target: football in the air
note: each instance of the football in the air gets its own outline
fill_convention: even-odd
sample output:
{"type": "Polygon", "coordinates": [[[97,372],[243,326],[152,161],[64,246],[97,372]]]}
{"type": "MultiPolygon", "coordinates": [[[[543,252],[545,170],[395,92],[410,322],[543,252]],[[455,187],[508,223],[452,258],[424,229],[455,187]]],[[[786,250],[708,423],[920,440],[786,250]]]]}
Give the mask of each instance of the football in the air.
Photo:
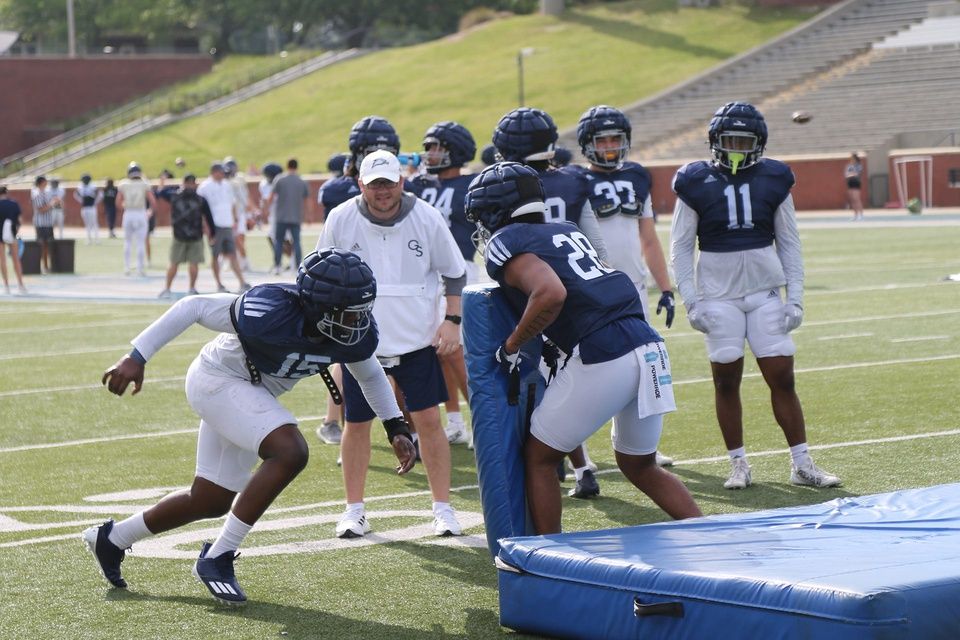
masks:
{"type": "Polygon", "coordinates": [[[813,117],[812,114],[805,111],[795,111],[792,115],[792,122],[799,124],[805,124],[811,121],[813,117]]]}

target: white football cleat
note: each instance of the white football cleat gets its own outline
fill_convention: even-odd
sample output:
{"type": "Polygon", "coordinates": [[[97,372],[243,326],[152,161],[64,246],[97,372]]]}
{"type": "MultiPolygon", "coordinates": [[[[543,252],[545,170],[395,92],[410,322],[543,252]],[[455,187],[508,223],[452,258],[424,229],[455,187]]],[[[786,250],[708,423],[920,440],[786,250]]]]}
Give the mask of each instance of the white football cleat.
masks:
{"type": "Polygon", "coordinates": [[[729,477],[724,483],[724,488],[733,490],[744,489],[752,484],[751,469],[745,457],[736,457],[731,462],[732,469],[729,477]]]}
{"type": "Polygon", "coordinates": [[[810,486],[823,488],[839,486],[842,483],[839,477],[824,471],[816,466],[810,458],[807,462],[800,465],[791,465],[791,473],[790,480],[792,484],[802,486],[810,486]]]}
{"type": "Polygon", "coordinates": [[[674,465],[674,460],[672,457],[662,454],[659,450],[656,453],[656,464],[661,467],[666,467],[674,465]]]}
{"type": "Polygon", "coordinates": [[[445,429],[445,433],[448,440],[449,444],[462,444],[469,443],[471,439],[466,427],[464,423],[451,422],[445,429]]]}

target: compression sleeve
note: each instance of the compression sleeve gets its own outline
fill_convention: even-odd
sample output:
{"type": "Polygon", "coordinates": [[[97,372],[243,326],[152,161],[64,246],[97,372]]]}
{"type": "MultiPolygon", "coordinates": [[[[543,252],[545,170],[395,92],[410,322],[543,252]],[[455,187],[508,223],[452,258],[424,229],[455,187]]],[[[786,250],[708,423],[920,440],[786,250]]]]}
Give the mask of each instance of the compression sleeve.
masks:
{"type": "Polygon", "coordinates": [[[776,250],[784,271],[786,282],[786,303],[802,306],[804,282],[804,272],[799,234],[796,219],[795,208],[792,195],[788,195],[776,211],[774,223],[776,250]]]}
{"type": "Polygon", "coordinates": [[[148,360],[165,345],[185,331],[194,324],[199,324],[204,327],[219,332],[236,333],[230,318],[230,307],[238,296],[231,294],[192,295],[182,299],[172,306],[161,316],[134,338],[131,343],[144,359],[148,360]]]}
{"type": "Polygon", "coordinates": [[[381,420],[385,420],[397,417],[402,415],[391,386],[382,367],[375,356],[371,356],[363,361],[344,364],[350,373],[357,381],[367,402],[381,420]]]}
{"type": "Polygon", "coordinates": [[[586,201],[581,212],[579,226],[594,248],[597,252],[599,258],[603,261],[609,263],[608,255],[597,218],[589,201],[586,201]]]}
{"type": "Polygon", "coordinates": [[[698,214],[679,197],[676,203],[671,226],[670,255],[670,262],[674,272],[674,276],[677,287],[683,302],[688,308],[697,302],[697,293],[694,275],[694,260],[697,232],[698,214]]]}

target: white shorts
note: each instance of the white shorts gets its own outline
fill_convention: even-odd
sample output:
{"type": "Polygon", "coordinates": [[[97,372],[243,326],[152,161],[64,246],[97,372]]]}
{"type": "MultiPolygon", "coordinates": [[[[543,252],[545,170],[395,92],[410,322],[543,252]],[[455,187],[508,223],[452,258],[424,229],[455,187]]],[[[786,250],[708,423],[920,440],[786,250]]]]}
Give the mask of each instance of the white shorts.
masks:
{"type": "Polygon", "coordinates": [[[613,361],[587,365],[575,353],[546,389],[543,399],[531,417],[531,434],[545,444],[559,451],[570,452],[587,439],[613,417],[614,425],[611,435],[614,451],[630,455],[647,455],[655,452],[661,435],[663,414],[676,410],[669,359],[664,343],[645,344],[613,361]]]}
{"type": "Polygon", "coordinates": [[[2,227],[0,231],[0,242],[8,244],[15,243],[16,239],[13,233],[13,221],[9,219],[4,219],[2,227]]]}
{"type": "Polygon", "coordinates": [[[704,300],[697,303],[697,307],[708,320],[711,328],[705,339],[709,361],[721,364],[731,363],[744,357],[744,340],[748,342],[755,357],[759,358],[795,355],[796,349],[794,342],[784,327],[784,305],[781,299],[780,288],[750,294],[742,298],[727,300],[704,300]]]}
{"type": "Polygon", "coordinates": [[[240,378],[232,377],[210,369],[198,356],[188,369],[185,386],[188,402],[201,418],[197,449],[196,475],[234,492],[240,492],[246,485],[259,458],[258,452],[262,442],[274,429],[287,424],[297,425],[297,419],[267,389],[240,378]]]}

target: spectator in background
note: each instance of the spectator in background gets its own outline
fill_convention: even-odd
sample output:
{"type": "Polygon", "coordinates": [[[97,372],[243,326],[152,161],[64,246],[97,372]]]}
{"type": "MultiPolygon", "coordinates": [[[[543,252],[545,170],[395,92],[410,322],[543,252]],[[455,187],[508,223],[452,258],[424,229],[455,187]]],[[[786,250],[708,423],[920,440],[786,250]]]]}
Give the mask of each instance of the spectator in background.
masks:
{"type": "Polygon", "coordinates": [[[199,266],[204,260],[203,235],[203,225],[205,219],[209,227],[213,229],[211,212],[206,200],[196,192],[196,179],[194,175],[189,174],[184,177],[181,189],[169,196],[173,236],[164,290],[160,293],[159,298],[170,298],[172,282],[177,273],[179,264],[188,263],[189,288],[188,295],[196,295],[198,292],[196,288],[199,266]]]}
{"type": "Polygon", "coordinates": [[[234,204],[237,223],[235,227],[235,238],[238,260],[243,271],[249,272],[251,268],[247,255],[245,245],[245,237],[248,230],[252,228],[255,218],[255,211],[250,200],[245,176],[239,172],[237,161],[231,156],[227,156],[224,160],[224,166],[227,178],[234,190],[234,204]]]}
{"type": "Polygon", "coordinates": [[[237,258],[234,234],[235,217],[233,185],[225,179],[225,169],[221,163],[216,162],[211,165],[210,176],[201,183],[197,191],[207,202],[210,209],[214,226],[213,238],[211,242],[212,256],[212,271],[220,293],[228,291],[221,281],[219,259],[221,255],[227,259],[238,279],[241,294],[251,288],[244,278],[237,258]]]}
{"type": "Polygon", "coordinates": [[[850,158],[850,162],[846,165],[844,173],[846,182],[848,203],[854,214],[853,221],[863,220],[864,212],[861,197],[862,178],[863,168],[860,158],[857,152],[853,152],[850,158]]]}
{"type": "MultiPolygon", "coordinates": [[[[259,186],[260,201],[259,205],[261,218],[266,217],[267,223],[267,239],[272,254],[276,235],[276,202],[270,198],[273,192],[273,185],[277,178],[283,173],[283,169],[279,164],[271,162],[264,165],[261,170],[262,176],[259,186]]],[[[293,267],[292,258],[293,251],[288,232],[286,237],[282,238],[282,253],[287,259],[287,266],[283,268],[290,271],[293,267]]],[[[272,268],[271,272],[276,274],[276,269],[272,268]]]]}
{"type": "Polygon", "coordinates": [[[282,254],[282,246],[284,238],[289,231],[293,248],[294,264],[300,264],[302,257],[300,235],[301,227],[308,202],[309,190],[307,183],[298,175],[298,161],[292,158],[287,161],[287,170],[286,174],[276,179],[273,185],[273,190],[269,200],[268,207],[276,202],[274,250],[274,274],[279,274],[282,254]]]}
{"type": "Polygon", "coordinates": [[[64,225],[65,219],[63,206],[64,208],[65,189],[61,187],[59,179],[53,178],[49,182],[48,193],[50,198],[52,221],[52,226],[59,231],[58,235],[59,239],[63,239],[64,225]]]}
{"type": "MultiPolygon", "coordinates": [[[[166,168],[159,173],[158,186],[153,188],[155,199],[162,199],[169,202],[172,195],[178,191],[179,187],[175,184],[167,184],[167,180],[173,180],[174,174],[166,168]]],[[[145,245],[147,260],[147,264],[152,266],[152,261],[151,238],[155,230],[157,222],[157,211],[153,207],[148,218],[148,231],[145,245]]]]}
{"type": "Polygon", "coordinates": [[[91,177],[88,173],[81,176],[81,185],[76,188],[73,194],[74,198],[81,206],[81,216],[84,223],[87,236],[87,244],[99,243],[99,230],[97,210],[97,205],[100,201],[102,197],[102,192],[95,187],[91,182],[91,177]]]}
{"type": "MultiPolygon", "coordinates": [[[[449,502],[451,468],[449,443],[442,427],[438,405],[446,400],[446,390],[439,358],[460,348],[459,323],[461,291],[466,281],[464,260],[439,211],[404,190],[400,164],[395,154],[383,149],[366,154],[359,167],[359,182],[362,193],[329,212],[317,247],[356,247],[356,254],[370,265],[381,292],[372,311],[380,329],[380,342],[375,353],[389,376],[393,378],[415,423],[433,500],[434,531],[437,536],[460,535],[463,531],[449,502]],[[440,295],[446,296],[446,319],[440,320],[440,295]]],[[[375,414],[363,397],[356,380],[348,371],[342,372],[346,420],[341,446],[347,509],[336,526],[337,538],[361,537],[371,529],[366,517],[363,498],[370,457],[370,427],[375,414]]]]}
{"type": "Polygon", "coordinates": [[[52,207],[47,188],[47,180],[43,175],[35,177],[35,185],[31,190],[31,200],[33,211],[33,223],[36,234],[36,238],[40,248],[41,258],[41,267],[44,273],[50,273],[49,243],[54,239],[52,207]]]}
{"type": "Polygon", "coordinates": [[[9,198],[7,187],[0,184],[0,271],[3,279],[5,293],[10,294],[10,289],[6,261],[6,254],[9,250],[14,270],[18,283],[18,293],[23,294],[27,293],[23,281],[17,234],[19,229],[21,211],[17,202],[9,198]]]}
{"type": "Polygon", "coordinates": [[[130,276],[133,272],[130,259],[132,251],[136,253],[137,272],[141,277],[146,276],[145,263],[146,243],[149,225],[148,220],[148,205],[155,211],[156,200],[149,183],[143,179],[141,167],[135,162],[130,162],[127,171],[127,179],[121,181],[118,185],[117,208],[122,217],[122,223],[124,234],[124,252],[125,274],[130,276]]]}
{"type": "Polygon", "coordinates": [[[118,190],[112,178],[107,178],[105,186],[102,192],[102,199],[105,217],[110,238],[117,238],[115,230],[117,215],[116,199],[118,194],[118,190]]]}

